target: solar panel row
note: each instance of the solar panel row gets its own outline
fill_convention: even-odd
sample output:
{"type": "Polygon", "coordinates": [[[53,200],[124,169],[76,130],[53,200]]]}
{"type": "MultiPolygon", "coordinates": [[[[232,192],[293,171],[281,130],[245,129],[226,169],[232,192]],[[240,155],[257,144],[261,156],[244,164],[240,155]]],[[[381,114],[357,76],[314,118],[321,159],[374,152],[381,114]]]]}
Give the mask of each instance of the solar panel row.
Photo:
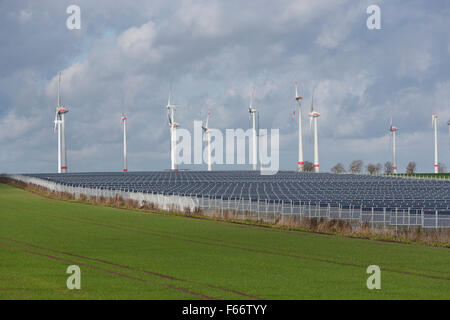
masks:
{"type": "Polygon", "coordinates": [[[95,173],[45,174],[27,175],[70,186],[160,194],[168,195],[195,196],[199,197],[203,196],[227,199],[244,199],[292,202],[296,204],[314,204],[347,207],[379,208],[411,210],[411,212],[425,210],[425,213],[431,213],[438,209],[440,213],[450,213],[450,181],[405,179],[385,176],[377,176],[323,173],[318,174],[281,171],[274,175],[262,175],[258,172],[252,171],[214,171],[210,172],[200,171],[166,171],[162,172],[95,173]]]}

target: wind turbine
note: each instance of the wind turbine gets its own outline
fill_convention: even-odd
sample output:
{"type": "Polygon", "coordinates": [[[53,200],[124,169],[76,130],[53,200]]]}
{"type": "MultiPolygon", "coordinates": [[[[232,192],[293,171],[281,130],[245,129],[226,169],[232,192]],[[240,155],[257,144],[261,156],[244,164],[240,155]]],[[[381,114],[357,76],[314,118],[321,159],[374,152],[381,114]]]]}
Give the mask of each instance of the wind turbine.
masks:
{"type": "Polygon", "coordinates": [[[251,95],[250,104],[248,109],[249,113],[249,116],[252,120],[253,127],[252,128],[253,145],[252,149],[253,161],[253,170],[257,170],[257,161],[258,163],[257,154],[257,141],[256,126],[256,122],[255,115],[257,111],[253,106],[254,95],[255,89],[253,88],[251,95]]]}
{"type": "Polygon", "coordinates": [[[174,121],[174,113],[176,109],[176,105],[172,105],[171,98],[172,93],[171,92],[171,88],[169,91],[169,95],[167,107],[168,113],[168,124],[170,129],[171,139],[171,170],[176,171],[177,171],[176,162],[176,129],[178,125],[178,123],[174,121]]]}
{"type": "Polygon", "coordinates": [[[298,93],[298,84],[296,80],[295,82],[295,99],[298,105],[298,149],[298,172],[303,172],[304,170],[303,148],[302,145],[302,124],[301,117],[302,119],[301,106],[301,102],[302,98],[298,93]]]}
{"type": "Polygon", "coordinates": [[[432,117],[432,123],[434,126],[435,131],[434,134],[434,145],[435,149],[434,154],[435,159],[434,164],[434,172],[437,174],[439,172],[438,161],[438,152],[437,133],[437,124],[438,116],[437,114],[433,114],[432,117]]]}
{"type": "Polygon", "coordinates": [[[205,126],[202,126],[203,131],[205,135],[207,143],[207,153],[208,151],[207,157],[208,171],[212,171],[211,164],[211,139],[210,135],[211,131],[208,126],[209,119],[210,115],[210,111],[208,109],[208,113],[206,121],[205,126]]]}
{"type": "Polygon", "coordinates": [[[124,167],[123,172],[127,172],[128,171],[127,166],[127,129],[126,125],[127,117],[123,112],[121,118],[121,122],[123,129],[123,149],[124,163],[124,167]]]}
{"type": "Polygon", "coordinates": [[[318,118],[320,115],[320,113],[314,110],[313,103],[316,86],[313,90],[311,102],[311,107],[309,115],[310,117],[310,129],[313,121],[314,121],[314,172],[318,173],[319,171],[319,163],[318,142],[318,118]]]}
{"type": "Polygon", "coordinates": [[[397,173],[397,169],[396,152],[396,132],[398,129],[398,128],[392,125],[392,118],[391,118],[389,131],[390,131],[392,137],[393,145],[393,173],[395,174],[397,173]]]}
{"type": "Polygon", "coordinates": [[[61,71],[59,75],[57,95],[57,104],[55,117],[54,124],[55,124],[54,131],[55,131],[57,127],[58,133],[58,173],[67,173],[67,155],[66,150],[65,127],[65,115],[69,110],[65,107],[61,106],[60,97],[61,71]]]}

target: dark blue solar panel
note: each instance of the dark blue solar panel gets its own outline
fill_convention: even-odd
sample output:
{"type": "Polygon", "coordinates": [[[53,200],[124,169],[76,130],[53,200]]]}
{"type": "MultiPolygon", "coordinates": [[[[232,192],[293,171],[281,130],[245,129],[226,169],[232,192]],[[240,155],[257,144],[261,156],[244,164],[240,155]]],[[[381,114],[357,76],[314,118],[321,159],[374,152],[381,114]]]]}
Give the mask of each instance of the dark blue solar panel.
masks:
{"type": "Polygon", "coordinates": [[[274,175],[261,175],[256,171],[214,171],[210,172],[200,171],[158,172],[98,173],[42,174],[27,175],[71,186],[135,192],[145,192],[157,194],[194,196],[198,197],[205,196],[220,199],[248,199],[264,201],[271,203],[283,202],[297,204],[307,204],[325,206],[340,206],[344,208],[375,208],[390,211],[396,208],[420,213],[422,209],[426,209],[426,213],[432,214],[437,210],[450,212],[450,181],[441,180],[405,179],[395,177],[321,173],[302,173],[281,171],[274,175]]]}

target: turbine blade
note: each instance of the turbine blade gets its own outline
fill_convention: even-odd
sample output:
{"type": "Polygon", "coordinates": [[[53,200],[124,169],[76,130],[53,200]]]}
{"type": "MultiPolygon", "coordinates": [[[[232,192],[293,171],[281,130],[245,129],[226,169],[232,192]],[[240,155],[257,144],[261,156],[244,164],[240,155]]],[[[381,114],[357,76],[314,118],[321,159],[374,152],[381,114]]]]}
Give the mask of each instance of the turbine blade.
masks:
{"type": "Polygon", "coordinates": [[[255,88],[253,87],[252,89],[250,103],[249,109],[253,109],[253,105],[254,99],[255,88]]]}
{"type": "Polygon", "coordinates": [[[168,106],[171,106],[172,90],[171,85],[169,85],[169,91],[168,102],[168,106]]]}
{"type": "Polygon", "coordinates": [[[208,113],[206,121],[206,128],[210,128],[208,126],[210,114],[210,110],[208,110],[208,113]]]}
{"type": "Polygon", "coordinates": [[[310,111],[313,112],[313,106],[314,100],[314,96],[317,85],[316,85],[313,89],[311,101],[311,107],[310,111]]]}
{"type": "Polygon", "coordinates": [[[58,112],[57,110],[55,114],[54,125],[53,132],[55,133],[58,122],[58,112]]]}
{"type": "Polygon", "coordinates": [[[60,91],[61,75],[61,71],[59,74],[58,84],[57,97],[57,105],[59,109],[60,107],[60,91]]]}

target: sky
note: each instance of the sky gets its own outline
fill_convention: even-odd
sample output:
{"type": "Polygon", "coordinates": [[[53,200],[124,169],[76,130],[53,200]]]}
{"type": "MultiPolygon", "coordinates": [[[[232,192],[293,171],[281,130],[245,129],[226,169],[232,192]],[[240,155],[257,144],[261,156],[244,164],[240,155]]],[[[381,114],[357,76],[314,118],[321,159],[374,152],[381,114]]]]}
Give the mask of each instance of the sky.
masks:
{"type": "MultiPolygon", "coordinates": [[[[1,0],[0,6],[0,173],[24,173],[57,172],[57,136],[53,133],[58,75],[62,71],[61,100],[69,109],[66,119],[68,166],[70,172],[122,171],[122,142],[121,113],[126,112],[128,119],[128,167],[131,172],[170,169],[170,140],[166,108],[169,86],[173,87],[173,102],[177,105],[176,120],[185,129],[192,130],[194,120],[204,120],[211,109],[210,127],[218,129],[249,128],[248,108],[251,89],[256,88],[254,105],[259,111],[261,128],[280,129],[280,170],[296,170],[298,149],[297,125],[292,116],[295,106],[294,80],[298,81],[303,98],[304,158],[313,161],[313,138],[308,119],[312,90],[316,86],[315,107],[321,114],[319,120],[319,150],[321,171],[327,171],[339,161],[347,167],[352,160],[361,159],[367,164],[393,161],[388,129],[391,116],[398,129],[397,152],[399,173],[404,171],[409,161],[416,161],[418,172],[432,172],[434,161],[434,137],[431,114],[438,114],[439,160],[450,168],[450,140],[447,122],[450,118],[450,6],[447,0],[423,1],[278,0],[274,1],[194,0],[162,1],[1,0]],[[67,29],[66,22],[70,15],[65,11],[70,4],[80,6],[81,29],[67,29]],[[366,11],[369,5],[379,5],[382,29],[368,29],[366,22],[369,16],[366,11]]],[[[222,165],[212,167],[217,170],[247,169],[251,166],[222,165]]],[[[180,165],[186,169],[207,169],[205,165],[180,165]]]]}

